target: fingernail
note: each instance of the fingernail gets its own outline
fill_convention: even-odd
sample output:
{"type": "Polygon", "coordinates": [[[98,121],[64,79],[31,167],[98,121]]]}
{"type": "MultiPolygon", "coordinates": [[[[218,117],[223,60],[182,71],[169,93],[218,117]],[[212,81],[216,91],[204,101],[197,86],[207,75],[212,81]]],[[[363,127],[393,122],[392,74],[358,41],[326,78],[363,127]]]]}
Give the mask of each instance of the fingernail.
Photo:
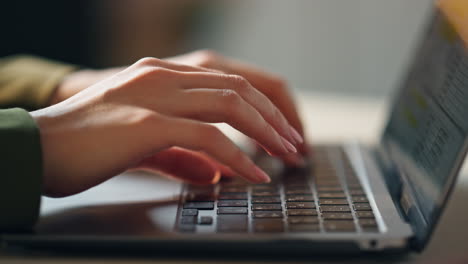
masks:
{"type": "Polygon", "coordinates": [[[221,178],[222,174],[220,170],[219,169],[215,172],[214,176],[211,181],[211,184],[215,184],[219,182],[221,178]]]}
{"type": "Polygon", "coordinates": [[[297,149],[288,141],[285,138],[281,137],[281,140],[284,146],[287,150],[288,152],[293,153],[297,153],[297,149]]]}
{"type": "Polygon", "coordinates": [[[292,136],[296,142],[298,144],[302,144],[304,141],[303,137],[300,135],[294,127],[290,126],[290,131],[292,136]]]}
{"type": "Polygon", "coordinates": [[[271,180],[269,176],[262,170],[259,167],[255,166],[254,169],[255,173],[257,177],[257,179],[261,180],[263,182],[269,183],[271,180]]]}

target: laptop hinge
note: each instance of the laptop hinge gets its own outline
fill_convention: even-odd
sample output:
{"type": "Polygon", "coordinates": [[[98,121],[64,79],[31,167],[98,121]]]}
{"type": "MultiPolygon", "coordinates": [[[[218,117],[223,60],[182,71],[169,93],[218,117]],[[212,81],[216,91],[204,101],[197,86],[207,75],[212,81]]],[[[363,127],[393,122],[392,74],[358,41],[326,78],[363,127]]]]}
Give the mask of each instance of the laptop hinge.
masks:
{"type": "Polygon", "coordinates": [[[376,152],[376,159],[379,166],[382,170],[384,177],[385,183],[389,191],[391,197],[401,217],[407,222],[409,222],[408,215],[409,210],[413,204],[408,198],[408,195],[406,194],[407,190],[403,188],[402,180],[401,175],[390,157],[382,149],[378,148],[375,152],[376,152]]]}

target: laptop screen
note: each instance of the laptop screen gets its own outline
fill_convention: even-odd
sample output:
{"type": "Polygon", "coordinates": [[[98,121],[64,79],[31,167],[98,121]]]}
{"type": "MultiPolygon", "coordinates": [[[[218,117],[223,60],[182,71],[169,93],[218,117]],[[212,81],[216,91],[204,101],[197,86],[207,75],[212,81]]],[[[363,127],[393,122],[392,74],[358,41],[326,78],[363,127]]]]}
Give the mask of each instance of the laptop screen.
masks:
{"type": "Polygon", "coordinates": [[[464,159],[468,132],[468,59],[466,46],[455,24],[438,8],[436,14],[433,18],[416,53],[415,59],[394,103],[389,122],[384,133],[383,145],[404,177],[403,186],[410,192],[425,226],[431,228],[439,216],[440,210],[456,178],[456,174],[464,159]]]}

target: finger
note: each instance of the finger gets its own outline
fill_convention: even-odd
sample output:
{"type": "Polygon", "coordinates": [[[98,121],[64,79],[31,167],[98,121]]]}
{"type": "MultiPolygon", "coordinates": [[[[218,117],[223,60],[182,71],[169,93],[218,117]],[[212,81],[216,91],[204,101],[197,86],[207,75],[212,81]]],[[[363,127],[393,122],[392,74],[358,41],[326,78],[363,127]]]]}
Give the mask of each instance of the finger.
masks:
{"type": "MultiPolygon", "coordinates": [[[[215,64],[213,68],[229,73],[243,76],[257,89],[270,99],[280,110],[284,115],[288,121],[304,139],[304,131],[303,126],[298,114],[295,102],[284,81],[269,73],[263,71],[253,66],[236,61],[233,60],[219,59],[215,64]]],[[[300,150],[306,153],[307,149],[303,143],[300,150]]]]}
{"type": "MultiPolygon", "coordinates": [[[[163,141],[169,146],[176,146],[195,151],[199,151],[203,152],[224,165],[230,168],[244,178],[254,183],[267,182],[271,181],[267,174],[255,165],[248,156],[239,149],[230,139],[214,126],[191,120],[181,118],[161,117],[155,124],[155,131],[165,130],[163,141]]],[[[156,149],[162,148],[159,144],[156,149]]]]}
{"type": "Polygon", "coordinates": [[[148,171],[157,172],[194,184],[214,184],[218,182],[220,178],[221,171],[217,163],[208,157],[199,153],[175,147],[173,147],[159,152],[145,159],[138,164],[136,168],[148,171]]]}
{"type": "Polygon", "coordinates": [[[290,143],[295,144],[296,142],[291,132],[291,127],[279,109],[264,95],[256,89],[244,78],[240,76],[201,72],[196,73],[184,73],[180,79],[179,79],[186,88],[198,88],[221,89],[226,89],[235,91],[238,94],[248,103],[258,111],[268,123],[272,125],[280,135],[287,139],[290,143]]]}
{"type": "Polygon", "coordinates": [[[298,153],[293,153],[295,154],[288,154],[281,157],[280,156],[281,161],[282,159],[286,165],[292,167],[301,168],[305,168],[306,166],[306,161],[304,157],[298,153]]]}
{"type": "MultiPolygon", "coordinates": [[[[306,160],[301,152],[297,152],[299,153],[292,153],[280,156],[278,158],[282,160],[287,166],[299,168],[303,168],[307,166],[307,164],[306,160]]],[[[256,151],[263,151],[264,149],[260,144],[259,146],[258,142],[251,142],[256,145],[254,146],[256,147],[256,151]]],[[[310,150],[308,154],[311,154],[310,150]]]]}
{"type": "Polygon", "coordinates": [[[134,65],[139,67],[144,66],[155,67],[159,67],[176,71],[185,72],[203,72],[222,73],[219,71],[214,69],[210,69],[208,68],[195,66],[182,64],[168,61],[150,57],[146,58],[144,58],[135,63],[134,65]]]}
{"type": "Polygon", "coordinates": [[[203,50],[171,58],[169,58],[170,61],[179,62],[190,62],[207,68],[219,70],[226,73],[240,75],[246,78],[254,86],[270,98],[284,114],[288,120],[299,133],[300,135],[304,136],[303,128],[292,97],[283,81],[277,77],[258,68],[238,61],[226,58],[212,51],[204,50],[203,50]],[[279,92],[274,92],[274,90],[280,90],[279,92]],[[273,90],[272,92],[268,90],[273,90]]]}
{"type": "Polygon", "coordinates": [[[249,104],[240,96],[235,92],[231,90],[207,89],[191,89],[183,91],[183,97],[178,101],[181,103],[175,106],[175,115],[183,117],[212,123],[225,122],[261,144],[265,150],[274,155],[279,156],[298,151],[285,139],[278,134],[275,130],[259,113],[256,109],[249,104]]]}
{"type": "Polygon", "coordinates": [[[230,168],[220,163],[209,156],[201,152],[197,152],[188,150],[185,150],[185,151],[193,153],[196,155],[202,156],[206,159],[210,161],[210,163],[218,169],[221,173],[221,177],[233,177],[240,176],[230,168]]]}

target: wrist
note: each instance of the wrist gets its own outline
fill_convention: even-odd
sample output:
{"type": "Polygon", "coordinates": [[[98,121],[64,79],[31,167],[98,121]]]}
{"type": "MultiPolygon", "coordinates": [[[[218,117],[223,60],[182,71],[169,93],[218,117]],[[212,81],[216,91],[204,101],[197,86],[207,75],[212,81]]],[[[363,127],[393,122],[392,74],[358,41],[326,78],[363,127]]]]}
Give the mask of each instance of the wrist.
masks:
{"type": "Polygon", "coordinates": [[[94,70],[84,69],[86,70],[79,70],[71,73],[64,77],[60,83],[57,86],[50,98],[48,104],[48,106],[56,104],[61,102],[65,100],[91,85],[96,81],[98,73],[94,70]]]}
{"type": "Polygon", "coordinates": [[[124,69],[119,67],[102,70],[85,69],[73,72],[66,76],[62,81],[57,87],[51,97],[48,104],[49,106],[55,104],[59,103],[63,101],[85,89],[94,84],[115,74],[124,69]]]}

